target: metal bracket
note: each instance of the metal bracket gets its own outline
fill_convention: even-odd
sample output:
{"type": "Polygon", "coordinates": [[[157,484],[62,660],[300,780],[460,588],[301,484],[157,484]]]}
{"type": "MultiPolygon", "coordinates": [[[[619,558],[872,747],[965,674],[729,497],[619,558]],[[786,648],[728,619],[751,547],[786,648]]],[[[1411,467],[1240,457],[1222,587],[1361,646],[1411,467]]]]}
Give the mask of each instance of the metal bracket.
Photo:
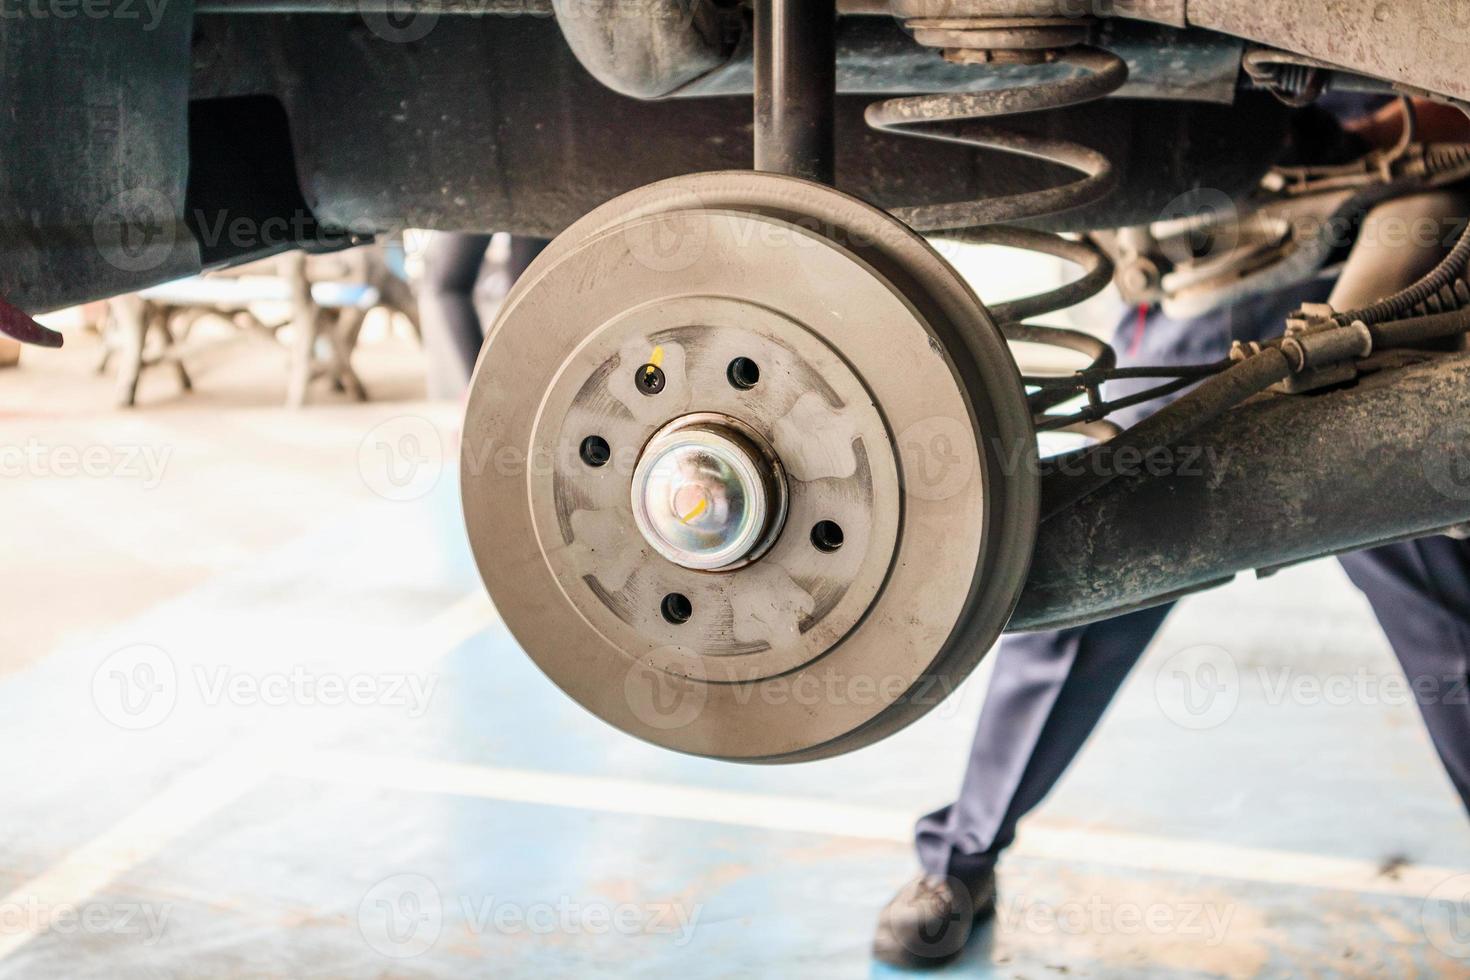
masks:
{"type": "Polygon", "coordinates": [[[1328,304],[1305,304],[1297,314],[1288,319],[1281,349],[1291,367],[1292,375],[1274,389],[1289,394],[1298,394],[1352,381],[1357,375],[1357,368],[1353,362],[1372,353],[1373,341],[1368,327],[1360,321],[1345,327],[1337,324],[1333,319],[1336,311],[1328,304]]]}

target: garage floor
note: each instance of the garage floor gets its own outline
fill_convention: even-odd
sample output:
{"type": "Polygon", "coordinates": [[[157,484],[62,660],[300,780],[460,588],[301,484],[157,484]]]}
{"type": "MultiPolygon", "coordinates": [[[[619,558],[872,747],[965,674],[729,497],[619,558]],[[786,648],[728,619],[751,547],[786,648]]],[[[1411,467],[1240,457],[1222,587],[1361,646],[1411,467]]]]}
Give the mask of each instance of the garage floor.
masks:
{"type": "MultiPolygon", "coordinates": [[[[145,409],[117,416],[96,396],[84,340],[70,354],[30,357],[22,372],[0,372],[0,446],[31,447],[2,477],[0,715],[8,723],[0,770],[0,977],[313,976],[865,976],[876,912],[912,871],[911,821],[955,791],[986,672],[919,725],[857,756],[794,768],[743,768],[674,756],[622,737],[568,702],[529,664],[485,600],[462,539],[453,468],[455,408],[410,402],[324,403],[294,415],[201,369],[193,401],[145,387],[145,409]]],[[[1470,832],[1366,607],[1332,564],[1318,564],[1192,599],[1172,619],[1079,762],[1003,864],[1000,915],[951,974],[991,976],[1470,976],[1470,832]]],[[[364,376],[384,398],[413,396],[413,356],[387,346],[365,354],[364,376]]]]}

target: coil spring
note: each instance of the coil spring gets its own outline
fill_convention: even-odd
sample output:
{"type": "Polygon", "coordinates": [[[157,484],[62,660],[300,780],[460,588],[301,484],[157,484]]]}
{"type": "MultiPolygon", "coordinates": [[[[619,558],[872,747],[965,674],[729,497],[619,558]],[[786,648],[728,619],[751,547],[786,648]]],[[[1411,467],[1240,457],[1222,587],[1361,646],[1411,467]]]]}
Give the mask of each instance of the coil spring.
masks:
{"type": "Polygon", "coordinates": [[[1431,144],[1425,149],[1424,164],[1426,173],[1430,176],[1436,176],[1461,169],[1470,164],[1470,145],[1462,144],[1431,144]]]}
{"type": "MultiPolygon", "coordinates": [[[[1057,164],[1084,175],[1071,183],[1040,190],[965,202],[894,208],[893,213],[917,230],[975,244],[993,244],[1052,255],[1083,267],[1082,277],[1058,289],[989,308],[1007,340],[1058,346],[1092,357],[1088,371],[1110,370],[1117,361],[1112,347],[1090,335],[1072,330],[1023,323],[1026,319],[1072,307],[1102,292],[1112,280],[1113,263],[1092,243],[1006,224],[1071,211],[1101,200],[1116,188],[1117,178],[1110,159],[1091,148],[1053,137],[1030,135],[990,125],[985,120],[1076,106],[1103,99],[1126,83],[1129,69],[1123,58],[1102,49],[1082,46],[1044,53],[1047,63],[1079,69],[1081,74],[1033,85],[976,92],[934,94],[892,99],[870,105],[866,114],[867,123],[877,130],[994,150],[1057,164]]],[[[1070,398],[1072,394],[1042,391],[1033,396],[1032,410],[1040,412],[1070,398]]]]}

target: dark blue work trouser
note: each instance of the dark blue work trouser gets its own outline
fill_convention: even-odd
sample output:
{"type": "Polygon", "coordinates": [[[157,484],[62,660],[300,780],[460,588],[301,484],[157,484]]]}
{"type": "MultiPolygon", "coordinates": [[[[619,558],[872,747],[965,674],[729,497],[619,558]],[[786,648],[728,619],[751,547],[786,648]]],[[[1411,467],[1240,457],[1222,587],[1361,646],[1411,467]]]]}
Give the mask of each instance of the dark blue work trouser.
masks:
{"type": "MultiPolygon", "coordinates": [[[[1000,645],[958,801],[920,819],[915,838],[924,870],[973,880],[991,871],[1001,852],[1012,843],[1018,821],[1044,798],[1085,743],[1113,697],[1173,607],[1166,605],[1067,630],[1005,637],[1000,645]]],[[[1435,537],[1358,552],[1339,559],[1353,582],[1366,595],[1404,669],[1434,743],[1456,789],[1470,809],[1470,629],[1470,542],[1435,537]]],[[[1124,318],[1115,341],[1120,363],[1153,364],[1211,361],[1223,355],[1232,340],[1252,340],[1280,333],[1286,314],[1304,301],[1325,300],[1331,284],[1316,283],[1278,295],[1256,299],[1190,322],[1172,321],[1158,314],[1124,318]]]]}
{"type": "MultiPolygon", "coordinates": [[[[429,358],[428,391],[430,398],[449,399],[460,397],[468,385],[486,336],[475,302],[475,291],[493,236],[489,234],[435,232],[424,251],[424,271],[418,294],[421,329],[429,358]]],[[[546,245],[546,240],[513,235],[504,288],[509,289],[546,245]]]]}

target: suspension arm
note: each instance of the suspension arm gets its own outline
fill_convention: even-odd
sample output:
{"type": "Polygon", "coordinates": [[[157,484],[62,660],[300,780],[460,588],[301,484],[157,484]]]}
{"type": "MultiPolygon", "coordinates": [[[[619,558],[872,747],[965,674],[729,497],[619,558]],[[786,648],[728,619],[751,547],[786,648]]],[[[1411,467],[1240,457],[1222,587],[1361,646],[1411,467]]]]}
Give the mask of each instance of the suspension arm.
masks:
{"type": "Polygon", "coordinates": [[[1176,443],[1091,458],[1086,466],[1110,468],[1119,476],[1042,524],[1028,582],[1007,630],[1032,631],[1100,620],[1226,582],[1243,570],[1262,570],[1440,531],[1470,521],[1470,355],[1410,355],[1421,359],[1367,376],[1354,387],[1311,397],[1268,395],[1233,410],[1176,443]]]}

